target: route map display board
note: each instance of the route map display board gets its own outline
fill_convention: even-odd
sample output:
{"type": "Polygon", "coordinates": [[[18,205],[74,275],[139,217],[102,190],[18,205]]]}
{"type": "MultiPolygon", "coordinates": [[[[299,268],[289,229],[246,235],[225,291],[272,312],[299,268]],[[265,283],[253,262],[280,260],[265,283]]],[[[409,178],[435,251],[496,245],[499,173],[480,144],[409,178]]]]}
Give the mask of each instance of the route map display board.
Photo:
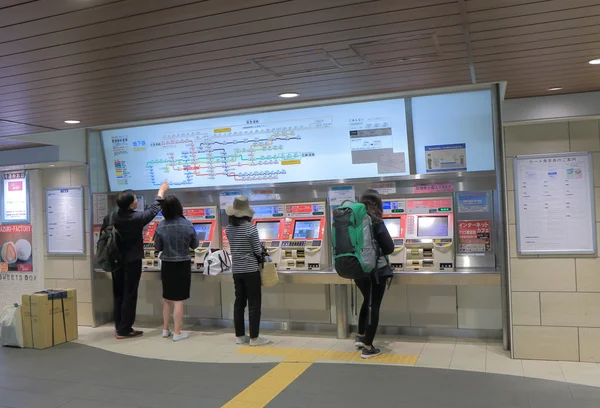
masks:
{"type": "Polygon", "coordinates": [[[63,187],[61,188],[51,188],[46,190],[46,208],[47,250],[48,254],[56,254],[60,255],[73,254],[85,254],[85,239],[84,206],[83,187],[63,187]]]}
{"type": "Polygon", "coordinates": [[[124,189],[151,190],[158,188],[166,178],[172,188],[185,188],[329,180],[405,175],[409,172],[407,136],[404,99],[398,99],[233,116],[103,131],[102,136],[111,191],[120,191],[124,189]]]}
{"type": "Polygon", "coordinates": [[[590,153],[562,153],[550,155],[516,156],[514,162],[516,220],[518,253],[522,255],[585,254],[596,254],[596,233],[593,170],[592,157],[590,153]]]}

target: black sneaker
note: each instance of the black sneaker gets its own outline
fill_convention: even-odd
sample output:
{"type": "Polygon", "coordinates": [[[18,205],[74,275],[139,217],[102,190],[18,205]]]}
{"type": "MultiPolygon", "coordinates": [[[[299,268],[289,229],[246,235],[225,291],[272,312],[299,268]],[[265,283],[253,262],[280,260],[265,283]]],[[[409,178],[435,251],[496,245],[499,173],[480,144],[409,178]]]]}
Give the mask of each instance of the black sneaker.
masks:
{"type": "Polygon", "coordinates": [[[370,358],[375,357],[381,354],[381,350],[375,347],[370,348],[372,349],[363,348],[361,355],[362,360],[363,359],[367,359],[370,358]]]}
{"type": "Polygon", "coordinates": [[[135,338],[139,337],[143,335],[143,331],[139,331],[133,330],[131,332],[124,335],[117,334],[116,337],[116,338],[120,340],[124,339],[135,338]]]}
{"type": "Polygon", "coordinates": [[[364,344],[364,336],[356,336],[355,341],[355,347],[358,349],[363,349],[365,345],[364,344]]]}

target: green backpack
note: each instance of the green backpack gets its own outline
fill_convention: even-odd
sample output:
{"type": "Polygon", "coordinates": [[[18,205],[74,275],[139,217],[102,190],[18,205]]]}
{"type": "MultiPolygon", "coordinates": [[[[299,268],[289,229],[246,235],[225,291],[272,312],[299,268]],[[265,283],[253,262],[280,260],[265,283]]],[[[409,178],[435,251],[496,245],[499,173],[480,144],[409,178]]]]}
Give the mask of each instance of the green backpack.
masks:
{"type": "Polygon", "coordinates": [[[343,278],[350,279],[359,279],[368,275],[376,268],[378,257],[378,246],[374,239],[371,219],[364,204],[345,202],[333,211],[332,241],[334,266],[338,275],[343,278]]]}

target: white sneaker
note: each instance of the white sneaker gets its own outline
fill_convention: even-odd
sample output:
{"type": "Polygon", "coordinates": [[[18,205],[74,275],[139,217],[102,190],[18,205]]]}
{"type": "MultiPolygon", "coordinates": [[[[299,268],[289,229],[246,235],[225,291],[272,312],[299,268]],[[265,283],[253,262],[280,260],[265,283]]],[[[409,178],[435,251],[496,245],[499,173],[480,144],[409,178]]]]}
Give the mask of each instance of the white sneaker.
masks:
{"type": "Polygon", "coordinates": [[[188,338],[189,336],[189,334],[187,333],[182,333],[180,334],[173,334],[173,341],[176,342],[184,340],[188,338]]]}
{"type": "Polygon", "coordinates": [[[267,339],[262,337],[259,337],[255,339],[250,339],[250,343],[249,341],[250,346],[261,346],[266,345],[271,343],[271,341],[267,339]]]}
{"type": "Polygon", "coordinates": [[[246,344],[250,342],[250,340],[249,336],[242,336],[240,337],[236,337],[236,344],[239,345],[246,344]]]}
{"type": "Polygon", "coordinates": [[[163,330],[162,333],[162,338],[167,338],[171,336],[172,334],[173,333],[169,330],[163,330]]]}

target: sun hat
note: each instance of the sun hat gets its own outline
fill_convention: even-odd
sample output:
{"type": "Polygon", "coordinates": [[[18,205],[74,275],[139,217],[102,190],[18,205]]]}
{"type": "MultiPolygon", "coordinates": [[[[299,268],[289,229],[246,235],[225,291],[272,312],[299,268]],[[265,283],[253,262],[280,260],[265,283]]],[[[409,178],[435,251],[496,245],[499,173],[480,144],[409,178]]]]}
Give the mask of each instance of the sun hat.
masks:
{"type": "Polygon", "coordinates": [[[225,211],[228,216],[233,216],[238,218],[249,217],[254,217],[255,211],[250,207],[247,196],[240,196],[235,198],[232,206],[227,207],[225,211]]]}

